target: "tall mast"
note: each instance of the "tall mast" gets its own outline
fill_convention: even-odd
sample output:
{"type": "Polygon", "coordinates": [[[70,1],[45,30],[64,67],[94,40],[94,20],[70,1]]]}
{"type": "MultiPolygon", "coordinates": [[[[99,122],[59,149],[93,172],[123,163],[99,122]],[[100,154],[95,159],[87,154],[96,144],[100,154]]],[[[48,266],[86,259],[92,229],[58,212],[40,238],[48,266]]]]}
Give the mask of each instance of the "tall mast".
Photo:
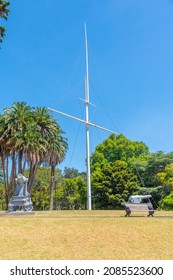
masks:
{"type": "Polygon", "coordinates": [[[86,23],[84,24],[85,36],[85,41],[86,59],[86,67],[85,84],[85,103],[86,121],[86,149],[87,167],[87,209],[90,210],[91,210],[91,187],[90,170],[90,154],[89,129],[89,82],[88,65],[88,49],[87,36],[86,23]]]}
{"type": "Polygon", "coordinates": [[[86,23],[84,23],[85,39],[85,48],[86,62],[86,66],[85,85],[85,101],[84,99],[85,105],[85,111],[86,113],[85,120],[80,119],[76,117],[60,111],[56,110],[52,108],[47,108],[50,110],[77,121],[84,123],[86,127],[86,149],[87,167],[87,209],[90,210],[92,209],[91,198],[91,187],[90,168],[90,157],[89,130],[89,126],[95,127],[108,132],[114,133],[118,134],[117,133],[111,130],[95,124],[89,122],[89,83],[88,64],[88,49],[87,36],[86,23]]]}

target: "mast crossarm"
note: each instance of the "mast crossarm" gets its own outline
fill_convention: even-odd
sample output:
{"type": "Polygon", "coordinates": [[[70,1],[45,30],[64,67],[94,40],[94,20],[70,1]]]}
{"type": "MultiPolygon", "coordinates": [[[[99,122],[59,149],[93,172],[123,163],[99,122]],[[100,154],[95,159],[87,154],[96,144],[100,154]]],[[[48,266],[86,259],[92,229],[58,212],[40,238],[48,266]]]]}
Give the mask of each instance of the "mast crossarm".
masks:
{"type": "Polygon", "coordinates": [[[117,132],[111,130],[95,124],[91,123],[81,119],[65,113],[51,108],[48,108],[48,110],[55,112],[70,118],[83,123],[86,125],[93,126],[93,127],[101,129],[107,131],[111,133],[118,134],[117,132]]]}

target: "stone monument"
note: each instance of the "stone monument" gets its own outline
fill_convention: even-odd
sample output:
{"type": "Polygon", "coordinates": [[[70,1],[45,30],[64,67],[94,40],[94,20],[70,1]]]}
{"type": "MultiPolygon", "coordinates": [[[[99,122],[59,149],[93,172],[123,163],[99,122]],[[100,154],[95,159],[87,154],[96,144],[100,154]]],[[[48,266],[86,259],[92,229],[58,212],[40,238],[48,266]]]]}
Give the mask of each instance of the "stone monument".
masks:
{"type": "Polygon", "coordinates": [[[16,179],[15,180],[15,186],[14,197],[13,195],[8,205],[8,213],[13,213],[20,212],[17,210],[22,210],[25,212],[32,212],[33,208],[33,207],[30,195],[27,190],[27,186],[28,178],[27,178],[21,174],[18,174],[16,179]]]}

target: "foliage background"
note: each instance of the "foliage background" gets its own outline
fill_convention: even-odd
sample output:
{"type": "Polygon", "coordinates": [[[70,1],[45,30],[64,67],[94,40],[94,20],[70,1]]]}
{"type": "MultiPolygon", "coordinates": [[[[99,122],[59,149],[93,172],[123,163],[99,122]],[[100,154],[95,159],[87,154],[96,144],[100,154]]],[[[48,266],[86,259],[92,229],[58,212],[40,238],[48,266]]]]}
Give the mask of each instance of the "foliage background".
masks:
{"type": "MultiPolygon", "coordinates": [[[[161,151],[154,153],[150,153],[149,148],[142,142],[128,140],[124,135],[115,136],[111,134],[110,136],[97,146],[91,157],[91,165],[92,197],[93,209],[122,209],[121,203],[128,200],[129,195],[142,194],[151,194],[153,198],[153,208],[169,210],[173,209],[173,153],[166,154],[161,151]]],[[[61,210],[80,209],[86,209],[86,199],[87,195],[86,172],[80,173],[77,169],[67,167],[62,171],[56,167],[53,182],[52,196],[53,202],[53,209],[61,210]]],[[[52,181],[50,174],[50,167],[46,164],[40,164],[33,184],[32,199],[35,210],[48,210],[50,206],[50,188],[52,181]]],[[[4,199],[4,187],[1,175],[0,196],[1,202],[0,206],[3,210],[5,206],[4,199]]],[[[29,170],[25,170],[25,177],[29,176],[29,170]]]]}

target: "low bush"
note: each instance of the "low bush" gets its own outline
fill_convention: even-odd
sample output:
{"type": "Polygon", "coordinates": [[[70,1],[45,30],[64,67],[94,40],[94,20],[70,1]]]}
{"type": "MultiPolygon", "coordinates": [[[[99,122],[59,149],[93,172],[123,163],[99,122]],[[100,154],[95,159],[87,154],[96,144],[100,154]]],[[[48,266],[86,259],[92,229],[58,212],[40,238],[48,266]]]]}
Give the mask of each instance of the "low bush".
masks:
{"type": "Polygon", "coordinates": [[[169,194],[171,195],[166,196],[163,200],[161,205],[162,209],[167,210],[173,210],[173,193],[169,194]]]}

